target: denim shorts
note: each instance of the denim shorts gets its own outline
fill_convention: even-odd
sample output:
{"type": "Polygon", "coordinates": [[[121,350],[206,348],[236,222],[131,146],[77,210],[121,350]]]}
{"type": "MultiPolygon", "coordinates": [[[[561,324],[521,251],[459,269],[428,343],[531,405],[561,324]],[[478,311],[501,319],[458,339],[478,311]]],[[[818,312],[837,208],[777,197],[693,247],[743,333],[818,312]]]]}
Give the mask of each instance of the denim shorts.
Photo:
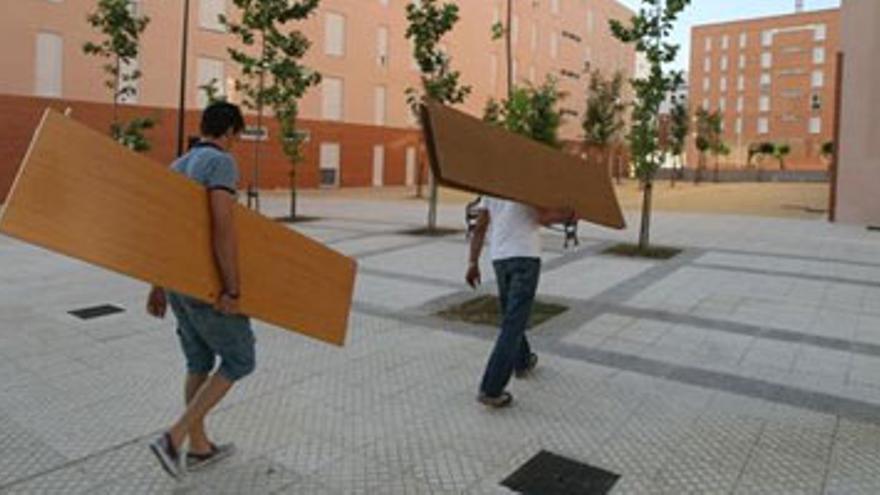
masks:
{"type": "Polygon", "coordinates": [[[205,375],[211,373],[214,369],[217,357],[221,358],[217,373],[233,382],[251,373],[255,367],[255,339],[248,317],[237,315],[225,315],[217,311],[210,305],[183,295],[168,291],[169,302],[178,322],[177,332],[179,337],[189,373],[205,375]]]}

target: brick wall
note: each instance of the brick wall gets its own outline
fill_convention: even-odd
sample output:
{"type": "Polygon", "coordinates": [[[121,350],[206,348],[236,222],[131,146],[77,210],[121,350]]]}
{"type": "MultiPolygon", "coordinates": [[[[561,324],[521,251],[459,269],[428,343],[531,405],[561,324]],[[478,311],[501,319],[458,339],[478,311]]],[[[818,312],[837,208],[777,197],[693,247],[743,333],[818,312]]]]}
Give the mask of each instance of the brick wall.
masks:
{"type": "MultiPolygon", "coordinates": [[[[363,187],[372,185],[373,146],[385,145],[385,157],[383,181],[384,185],[403,185],[405,180],[405,163],[406,149],[411,146],[418,146],[420,135],[417,131],[362,125],[308,121],[301,121],[300,128],[310,131],[310,140],[304,146],[304,161],[298,165],[298,187],[314,188],[319,186],[319,149],[322,142],[340,143],[340,187],[363,187]]],[[[112,105],[106,104],[5,95],[0,95],[0,168],[0,202],[4,202],[44,108],[51,107],[60,111],[71,108],[73,118],[97,130],[106,131],[112,119],[112,105]]],[[[175,158],[177,114],[173,109],[148,107],[120,106],[120,117],[125,120],[135,116],[151,116],[158,120],[158,125],[148,133],[152,148],[147,154],[165,167],[175,158]]],[[[288,187],[290,166],[276,140],[280,130],[272,118],[267,120],[270,139],[261,144],[260,188],[267,189],[288,187]]],[[[241,170],[241,187],[246,187],[251,181],[254,159],[254,142],[239,141],[234,151],[241,170]]],[[[198,134],[199,111],[188,111],[186,117],[186,135],[198,134]]]]}

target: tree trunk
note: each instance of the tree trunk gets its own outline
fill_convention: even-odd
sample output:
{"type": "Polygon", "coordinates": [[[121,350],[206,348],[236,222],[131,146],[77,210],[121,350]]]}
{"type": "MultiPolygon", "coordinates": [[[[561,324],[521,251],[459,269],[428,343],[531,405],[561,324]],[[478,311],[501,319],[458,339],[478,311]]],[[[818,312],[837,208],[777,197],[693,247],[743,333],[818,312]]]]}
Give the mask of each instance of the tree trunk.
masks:
{"type": "Polygon", "coordinates": [[[427,227],[429,233],[433,233],[436,231],[437,223],[437,213],[438,191],[438,186],[434,177],[433,173],[429,173],[430,190],[429,199],[429,205],[427,227]]]}
{"type": "Polygon", "coordinates": [[[672,169],[670,175],[670,188],[674,188],[676,183],[677,167],[678,169],[677,164],[679,160],[679,155],[678,157],[677,155],[673,157],[673,162],[672,169]]]}
{"type": "Polygon", "coordinates": [[[700,151],[698,159],[698,163],[694,175],[694,181],[693,181],[695,185],[700,183],[702,179],[702,171],[705,165],[705,153],[700,151]]]}
{"type": "MultiPolygon", "coordinates": [[[[255,137],[254,144],[254,167],[252,177],[252,187],[254,194],[254,207],[255,211],[260,212],[259,186],[260,177],[259,168],[260,170],[261,147],[261,135],[259,134],[255,137]]],[[[265,84],[265,71],[261,71],[259,77],[259,81],[257,101],[257,133],[262,132],[263,114],[263,95],[265,84]]],[[[266,54],[265,33],[262,34],[262,59],[265,59],[266,54]]]]}
{"type": "Polygon", "coordinates": [[[640,251],[644,252],[649,248],[650,238],[650,226],[652,206],[651,204],[652,200],[653,178],[648,178],[643,183],[643,199],[641,219],[638,247],[640,251]]]}
{"type": "Polygon", "coordinates": [[[719,156],[717,155],[715,156],[714,169],[714,175],[713,179],[715,183],[719,183],[719,156]]]}
{"type": "Polygon", "coordinates": [[[291,222],[295,220],[297,216],[297,180],[296,165],[291,165],[291,170],[289,174],[290,186],[290,210],[289,214],[291,222]]]}

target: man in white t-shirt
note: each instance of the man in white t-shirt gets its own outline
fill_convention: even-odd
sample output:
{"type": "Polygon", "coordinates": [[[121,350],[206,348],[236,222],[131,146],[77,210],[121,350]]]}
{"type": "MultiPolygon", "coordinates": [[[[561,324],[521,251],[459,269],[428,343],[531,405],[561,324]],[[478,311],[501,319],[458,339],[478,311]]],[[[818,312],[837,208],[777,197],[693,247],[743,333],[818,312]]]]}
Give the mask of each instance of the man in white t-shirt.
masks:
{"type": "Polygon", "coordinates": [[[569,209],[553,210],[540,209],[516,202],[489,197],[484,197],[479,206],[479,216],[471,239],[469,263],[465,281],[474,289],[481,281],[479,260],[487,233],[491,257],[496,275],[502,316],[499,335],[489,359],[479,390],[478,401],[490,407],[504,407],[512,404],[513,396],[505,390],[513,372],[523,378],[537,365],[537,355],[531,351],[525,332],[534,300],[539,279],[541,262],[541,245],[539,230],[542,225],[576,220],[573,211],[569,209]]]}

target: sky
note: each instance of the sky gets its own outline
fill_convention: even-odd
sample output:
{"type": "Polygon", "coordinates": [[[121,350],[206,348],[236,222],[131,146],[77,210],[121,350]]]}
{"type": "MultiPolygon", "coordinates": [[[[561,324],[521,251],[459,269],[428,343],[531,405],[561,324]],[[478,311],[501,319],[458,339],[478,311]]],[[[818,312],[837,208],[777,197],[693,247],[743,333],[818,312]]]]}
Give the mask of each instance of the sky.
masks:
{"type": "MultiPolygon", "coordinates": [[[[680,18],[674,34],[674,41],[682,46],[674,68],[687,71],[690,52],[690,31],[692,26],[720,22],[791,13],[795,12],[795,0],[693,0],[680,18]]],[[[841,0],[805,0],[805,10],[816,10],[839,7],[841,0]]],[[[637,11],[641,0],[619,0],[620,2],[637,11]]]]}

